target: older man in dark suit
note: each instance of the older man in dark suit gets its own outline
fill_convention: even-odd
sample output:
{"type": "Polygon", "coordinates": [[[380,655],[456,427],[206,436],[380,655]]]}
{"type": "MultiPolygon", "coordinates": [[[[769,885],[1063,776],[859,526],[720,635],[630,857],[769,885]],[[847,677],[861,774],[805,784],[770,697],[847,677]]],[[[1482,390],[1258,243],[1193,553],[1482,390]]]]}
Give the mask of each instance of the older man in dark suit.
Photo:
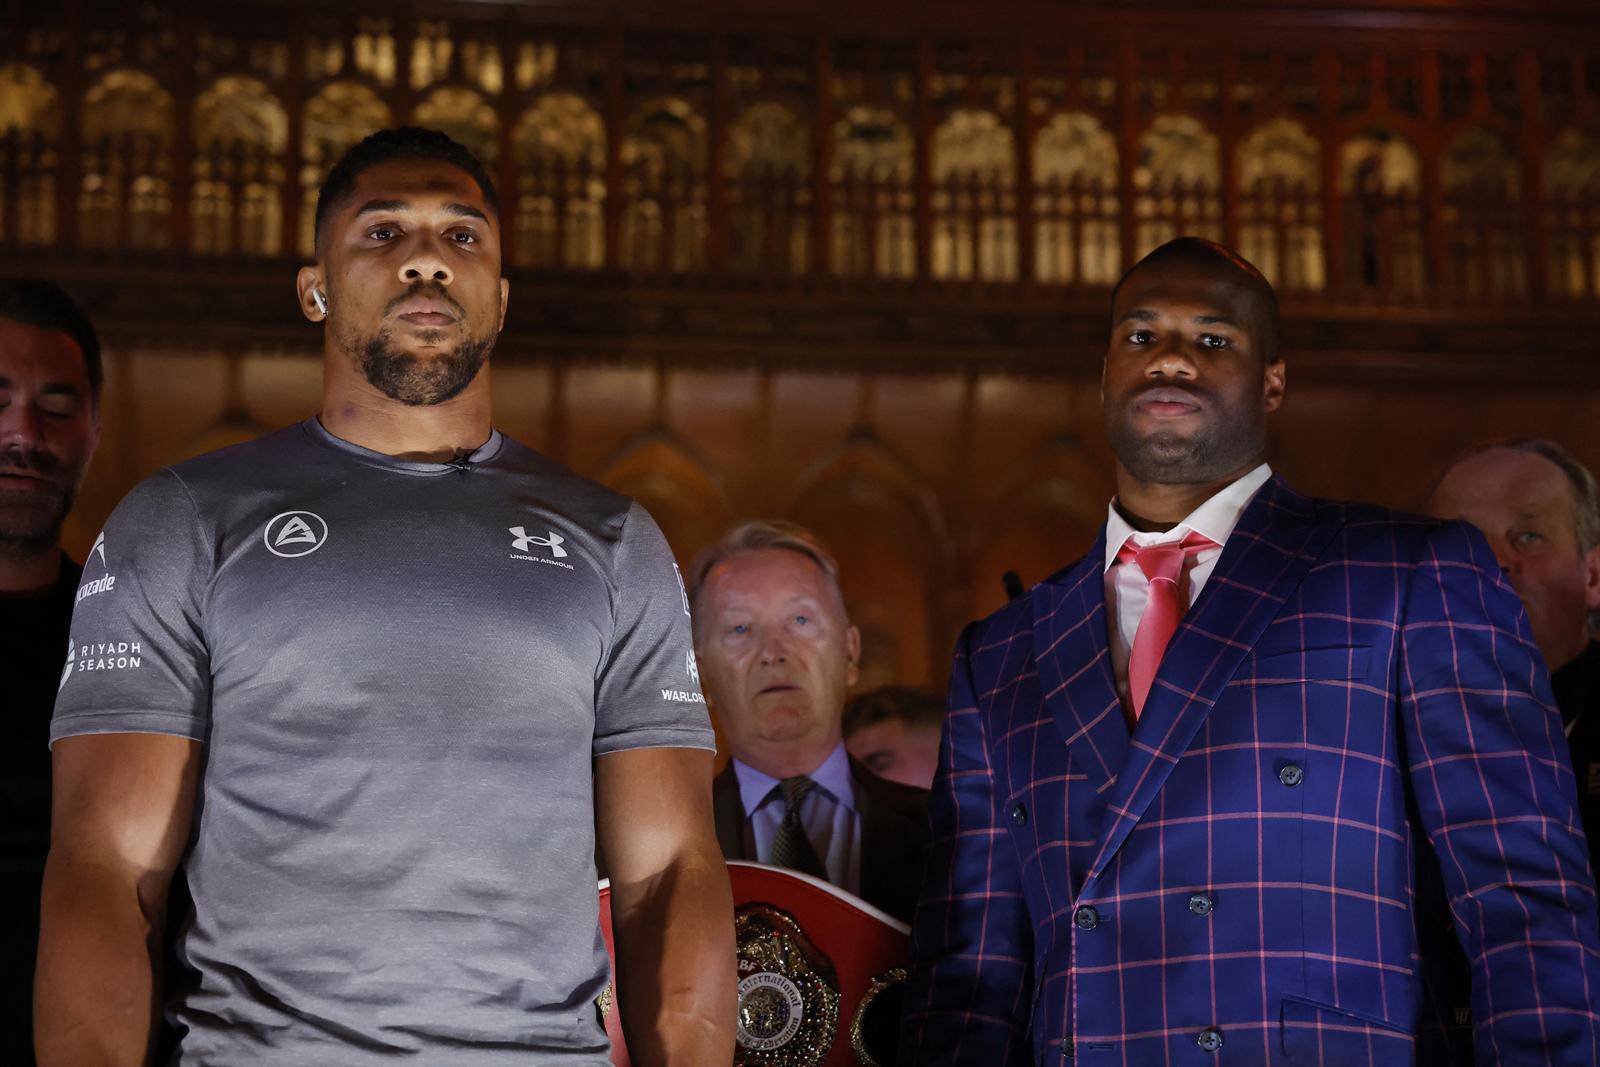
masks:
{"type": "Polygon", "coordinates": [[[787,522],[746,522],[698,557],[691,569],[695,640],[706,698],[733,758],[713,784],[717,834],[726,858],[768,862],[822,878],[906,922],[913,916],[925,843],[926,791],[883,780],[849,757],[843,742],[841,722],[847,692],[857,675],[861,639],[847,617],[834,560],[808,531],[787,522]]]}

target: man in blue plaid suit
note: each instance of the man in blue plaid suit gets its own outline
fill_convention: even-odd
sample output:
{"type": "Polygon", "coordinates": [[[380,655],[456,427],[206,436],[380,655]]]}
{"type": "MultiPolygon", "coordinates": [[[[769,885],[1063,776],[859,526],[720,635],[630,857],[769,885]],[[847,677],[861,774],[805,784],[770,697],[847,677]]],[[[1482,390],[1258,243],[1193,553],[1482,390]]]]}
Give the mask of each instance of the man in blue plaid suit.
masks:
{"type": "Polygon", "coordinates": [[[1300,496],[1265,466],[1265,421],[1285,394],[1276,301],[1264,277],[1232,252],[1207,242],[1180,238],[1138,263],[1117,287],[1102,393],[1119,488],[1100,539],[1085,557],[961,635],[931,810],[933,836],[915,929],[900,1062],[907,1067],[945,1065],[1372,1064],[1600,1064],[1600,920],[1559,719],[1524,613],[1481,536],[1467,527],[1300,496]]]}

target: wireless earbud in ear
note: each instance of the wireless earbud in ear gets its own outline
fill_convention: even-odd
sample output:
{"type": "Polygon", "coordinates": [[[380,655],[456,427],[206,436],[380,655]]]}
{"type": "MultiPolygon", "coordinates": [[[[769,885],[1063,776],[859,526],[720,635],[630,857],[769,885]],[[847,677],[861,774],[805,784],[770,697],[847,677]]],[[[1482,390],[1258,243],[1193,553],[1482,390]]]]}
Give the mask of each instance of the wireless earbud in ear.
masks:
{"type": "Polygon", "coordinates": [[[320,288],[314,286],[310,291],[310,296],[319,313],[326,315],[328,310],[328,302],[326,297],[320,288]]]}

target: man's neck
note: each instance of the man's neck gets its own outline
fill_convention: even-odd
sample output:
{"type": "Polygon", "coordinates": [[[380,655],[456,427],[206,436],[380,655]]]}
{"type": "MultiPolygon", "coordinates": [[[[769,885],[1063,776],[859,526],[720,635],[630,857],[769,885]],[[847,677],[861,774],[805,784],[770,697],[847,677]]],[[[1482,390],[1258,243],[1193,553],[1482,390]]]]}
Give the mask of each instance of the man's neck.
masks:
{"type": "Polygon", "coordinates": [[[778,780],[804,775],[813,775],[837,749],[842,742],[842,735],[835,733],[831,738],[801,745],[788,744],[762,745],[748,751],[734,754],[734,758],[752,768],[778,780]]]}
{"type": "Polygon", "coordinates": [[[46,551],[21,555],[0,555],[0,597],[28,597],[43,594],[53,587],[59,579],[61,558],[59,546],[53,545],[46,551]]]}
{"type": "Polygon", "coordinates": [[[334,436],[367,449],[405,460],[424,462],[444,462],[475,451],[489,439],[491,432],[489,373],[487,365],[461,394],[438,405],[410,406],[386,396],[363,379],[358,380],[330,371],[325,378],[321,423],[334,436]]]}
{"type": "Polygon", "coordinates": [[[1216,494],[1265,462],[1265,455],[1257,455],[1220,478],[1198,483],[1172,484],[1145,481],[1137,478],[1118,461],[1116,471],[1117,493],[1116,507],[1134,529],[1143,532],[1161,532],[1171,529],[1216,494]]]}

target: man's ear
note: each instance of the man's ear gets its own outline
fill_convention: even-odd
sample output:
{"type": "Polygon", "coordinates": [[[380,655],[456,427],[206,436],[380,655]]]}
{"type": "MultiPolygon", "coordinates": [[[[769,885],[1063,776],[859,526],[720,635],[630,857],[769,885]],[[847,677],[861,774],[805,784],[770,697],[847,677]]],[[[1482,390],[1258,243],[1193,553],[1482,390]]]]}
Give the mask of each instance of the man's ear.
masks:
{"type": "Polygon", "coordinates": [[[300,267],[296,277],[296,288],[299,306],[306,319],[314,323],[324,321],[327,317],[326,312],[319,308],[311,293],[313,289],[320,291],[326,300],[326,286],[322,264],[317,264],[300,267]]]}
{"type": "Polygon", "coordinates": [[[1278,409],[1283,402],[1286,386],[1286,363],[1280,356],[1267,363],[1263,372],[1263,410],[1270,413],[1278,409]]]}
{"type": "Polygon", "coordinates": [[[503,331],[508,307],[509,293],[509,281],[504,276],[500,280],[500,311],[499,330],[503,331]]]}
{"type": "Polygon", "coordinates": [[[853,687],[858,682],[860,674],[861,639],[859,629],[853,625],[848,628],[846,635],[847,653],[847,685],[853,687]]]}

